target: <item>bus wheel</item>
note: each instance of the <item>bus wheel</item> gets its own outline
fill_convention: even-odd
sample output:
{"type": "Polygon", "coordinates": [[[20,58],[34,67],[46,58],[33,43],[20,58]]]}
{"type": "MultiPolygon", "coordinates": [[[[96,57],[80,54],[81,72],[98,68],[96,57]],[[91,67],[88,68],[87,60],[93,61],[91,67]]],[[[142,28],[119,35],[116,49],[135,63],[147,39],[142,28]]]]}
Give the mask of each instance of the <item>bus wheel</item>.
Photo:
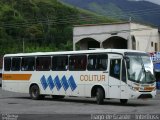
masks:
{"type": "Polygon", "coordinates": [[[121,104],[127,104],[128,100],[129,99],[120,99],[121,104]]]}
{"type": "Polygon", "coordinates": [[[44,98],[44,96],[41,96],[40,93],[39,87],[37,85],[33,85],[32,87],[31,85],[30,92],[30,97],[34,100],[38,100],[44,98]]]}
{"type": "Polygon", "coordinates": [[[97,88],[96,94],[96,98],[97,104],[100,104],[98,105],[103,104],[104,97],[104,93],[102,89],[103,88],[97,88]]]}

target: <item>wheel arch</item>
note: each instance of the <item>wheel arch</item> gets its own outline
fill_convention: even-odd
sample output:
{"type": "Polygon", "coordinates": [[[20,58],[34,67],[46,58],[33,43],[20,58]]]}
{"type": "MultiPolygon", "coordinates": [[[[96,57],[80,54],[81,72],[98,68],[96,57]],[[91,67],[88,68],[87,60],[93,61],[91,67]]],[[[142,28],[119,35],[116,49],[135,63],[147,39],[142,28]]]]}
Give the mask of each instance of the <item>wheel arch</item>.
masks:
{"type": "Polygon", "coordinates": [[[30,91],[32,86],[37,85],[40,91],[40,88],[38,84],[36,83],[31,83],[29,87],[29,93],[32,91],[30,91]]]}
{"type": "Polygon", "coordinates": [[[105,94],[105,90],[103,86],[101,85],[94,85],[91,90],[91,97],[95,97],[96,95],[97,88],[101,88],[103,91],[104,97],[104,99],[106,95],[105,94]]]}

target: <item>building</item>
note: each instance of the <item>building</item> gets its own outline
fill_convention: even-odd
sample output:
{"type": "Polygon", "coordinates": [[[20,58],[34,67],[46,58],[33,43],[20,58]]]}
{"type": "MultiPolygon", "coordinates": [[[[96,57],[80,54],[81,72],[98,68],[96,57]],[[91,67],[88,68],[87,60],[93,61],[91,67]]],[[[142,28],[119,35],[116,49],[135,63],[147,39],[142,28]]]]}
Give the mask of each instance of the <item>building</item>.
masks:
{"type": "Polygon", "coordinates": [[[139,50],[149,52],[159,51],[160,49],[160,35],[158,29],[159,28],[156,28],[140,24],[136,23],[129,22],[125,22],[123,23],[106,24],[88,25],[84,25],[74,26],[73,31],[73,50],[85,50],[95,48],[111,48],[124,49],[128,49],[139,50]]]}

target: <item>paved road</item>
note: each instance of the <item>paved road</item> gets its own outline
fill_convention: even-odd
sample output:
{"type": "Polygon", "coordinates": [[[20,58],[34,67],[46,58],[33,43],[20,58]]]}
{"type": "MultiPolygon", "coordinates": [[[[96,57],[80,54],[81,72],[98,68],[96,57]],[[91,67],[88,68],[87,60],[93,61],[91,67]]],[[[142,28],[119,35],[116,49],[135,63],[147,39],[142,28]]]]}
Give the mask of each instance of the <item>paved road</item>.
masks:
{"type": "Polygon", "coordinates": [[[19,118],[28,120],[35,119],[39,119],[43,118],[44,120],[48,120],[52,118],[57,118],[52,120],[71,120],[73,117],[73,120],[76,118],[78,120],[84,119],[85,120],[91,119],[91,114],[143,114],[160,114],[160,95],[159,93],[155,99],[147,100],[130,100],[127,105],[121,105],[119,101],[120,100],[105,100],[105,101],[104,105],[97,105],[94,100],[94,99],[85,98],[67,97],[63,99],[59,100],[54,100],[50,98],[52,97],[47,97],[43,100],[38,100],[38,101],[30,99],[28,94],[13,93],[11,92],[2,91],[0,87],[0,113],[4,116],[7,114],[15,115],[19,115],[19,118]],[[24,114],[26,115],[21,115],[24,114]]]}

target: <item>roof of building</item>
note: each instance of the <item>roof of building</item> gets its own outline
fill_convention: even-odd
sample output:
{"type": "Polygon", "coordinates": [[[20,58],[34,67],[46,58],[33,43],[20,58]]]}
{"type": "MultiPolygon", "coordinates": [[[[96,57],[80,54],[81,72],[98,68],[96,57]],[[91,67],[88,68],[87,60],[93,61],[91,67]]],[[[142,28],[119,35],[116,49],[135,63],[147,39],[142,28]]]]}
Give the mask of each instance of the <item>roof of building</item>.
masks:
{"type": "Polygon", "coordinates": [[[131,24],[129,23],[135,24],[139,24],[147,26],[154,28],[158,28],[157,27],[150,25],[146,24],[142,23],[144,24],[136,22],[125,21],[123,22],[119,22],[107,23],[93,24],[86,24],[78,25],[74,25],[74,27],[82,27],[91,26],[95,26],[108,25],[112,25],[125,24],[131,24]]]}

